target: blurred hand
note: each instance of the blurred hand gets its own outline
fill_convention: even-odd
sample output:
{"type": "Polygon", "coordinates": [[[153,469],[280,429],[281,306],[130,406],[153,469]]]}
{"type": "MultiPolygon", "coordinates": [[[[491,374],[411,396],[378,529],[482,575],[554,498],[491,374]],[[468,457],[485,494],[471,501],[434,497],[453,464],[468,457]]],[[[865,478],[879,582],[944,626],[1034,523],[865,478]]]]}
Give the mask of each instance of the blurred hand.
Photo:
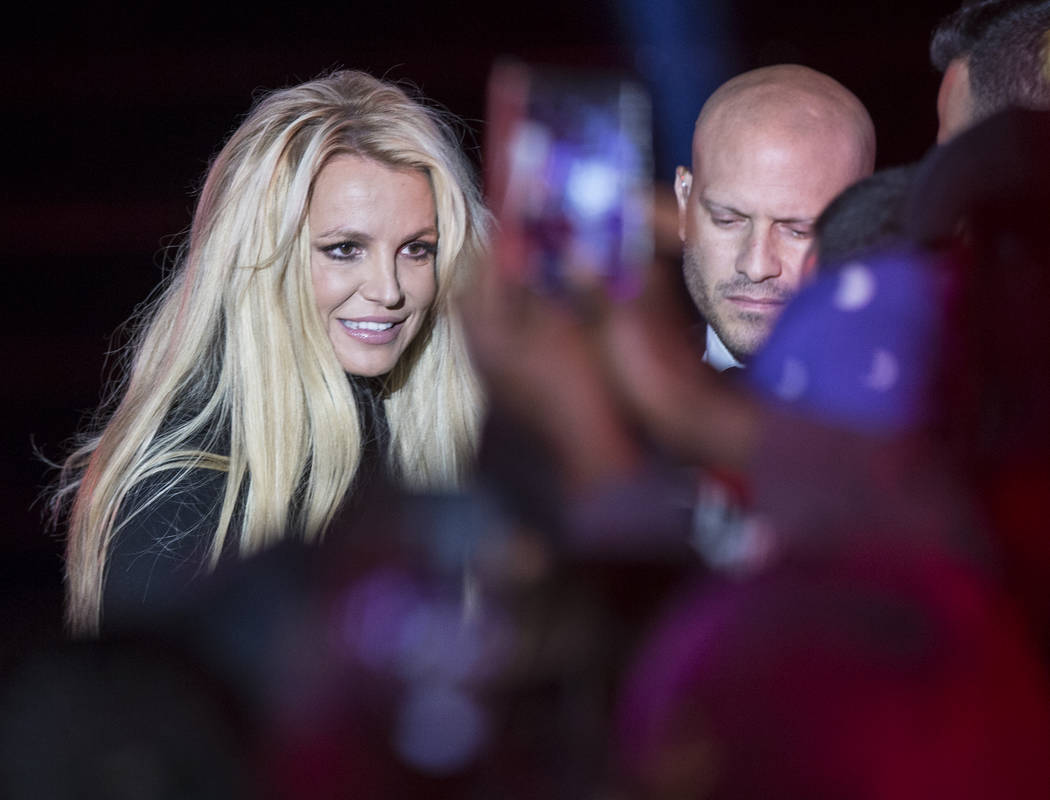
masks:
{"type": "Polygon", "coordinates": [[[568,488],[578,490],[631,473],[641,458],[640,448],[607,383],[593,329],[562,299],[540,295],[507,279],[496,264],[488,264],[474,285],[461,299],[470,349],[495,413],[505,413],[544,441],[554,454],[568,488]]]}
{"type": "Polygon", "coordinates": [[[645,276],[645,285],[637,298],[615,302],[598,286],[583,288],[571,299],[541,295],[509,279],[496,263],[487,265],[461,302],[471,351],[494,408],[541,437],[553,451],[569,484],[578,487],[628,475],[640,462],[645,451],[653,442],[691,464],[737,469],[748,465],[757,433],[757,405],[742,391],[734,388],[701,361],[699,345],[690,334],[691,317],[687,316],[676,276],[680,266],[680,243],[677,238],[677,210],[670,189],[656,196],[653,224],[657,258],[645,276]]]}
{"type": "Polygon", "coordinates": [[[658,444],[692,464],[740,470],[749,464],[758,433],[758,404],[743,389],[736,387],[701,360],[701,344],[690,332],[691,321],[683,311],[671,271],[679,266],[660,261],[651,267],[643,293],[628,302],[605,305],[599,327],[603,366],[610,386],[622,408],[629,409],[637,424],[658,444]]]}

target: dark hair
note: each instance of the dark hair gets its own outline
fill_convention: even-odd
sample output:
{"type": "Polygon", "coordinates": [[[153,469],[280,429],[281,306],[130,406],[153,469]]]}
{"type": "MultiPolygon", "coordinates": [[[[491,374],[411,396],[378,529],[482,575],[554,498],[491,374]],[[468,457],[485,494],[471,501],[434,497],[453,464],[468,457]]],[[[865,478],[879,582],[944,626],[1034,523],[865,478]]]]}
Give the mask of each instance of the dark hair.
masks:
{"type": "Polygon", "coordinates": [[[1010,106],[1033,108],[1050,108],[1050,80],[1047,75],[1047,48],[1050,31],[1050,2],[1026,0],[966,0],[960,8],[943,19],[934,30],[930,46],[930,58],[933,65],[942,73],[954,59],[967,58],[969,62],[969,75],[975,118],[979,119],[1010,106]]]}
{"type": "Polygon", "coordinates": [[[911,185],[915,165],[905,165],[881,170],[851,185],[834,198],[815,222],[815,233],[818,244],[821,268],[838,266],[850,259],[878,249],[892,246],[903,239],[902,205],[911,185]]]}

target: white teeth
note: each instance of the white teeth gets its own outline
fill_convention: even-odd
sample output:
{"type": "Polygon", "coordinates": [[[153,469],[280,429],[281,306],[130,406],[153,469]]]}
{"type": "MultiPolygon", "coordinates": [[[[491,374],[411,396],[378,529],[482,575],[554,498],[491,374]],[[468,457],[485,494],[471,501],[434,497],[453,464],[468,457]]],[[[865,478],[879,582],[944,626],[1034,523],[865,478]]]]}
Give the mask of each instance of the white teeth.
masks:
{"type": "Polygon", "coordinates": [[[383,331],[393,327],[394,323],[390,322],[374,322],[346,320],[340,320],[345,327],[352,330],[360,330],[383,331]]]}

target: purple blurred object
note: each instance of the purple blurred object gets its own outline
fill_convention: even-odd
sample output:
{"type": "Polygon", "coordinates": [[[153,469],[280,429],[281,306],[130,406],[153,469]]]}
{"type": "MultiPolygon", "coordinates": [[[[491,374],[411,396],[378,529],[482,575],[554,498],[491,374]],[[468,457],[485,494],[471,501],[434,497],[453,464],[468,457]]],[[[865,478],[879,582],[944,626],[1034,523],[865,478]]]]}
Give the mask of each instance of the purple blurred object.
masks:
{"type": "Polygon", "coordinates": [[[848,262],[836,270],[822,273],[789,303],[770,338],[746,372],[747,382],[766,398],[820,422],[864,433],[881,434],[912,428],[921,423],[938,346],[937,340],[944,312],[946,286],[945,271],[937,259],[900,250],[848,262]]]}

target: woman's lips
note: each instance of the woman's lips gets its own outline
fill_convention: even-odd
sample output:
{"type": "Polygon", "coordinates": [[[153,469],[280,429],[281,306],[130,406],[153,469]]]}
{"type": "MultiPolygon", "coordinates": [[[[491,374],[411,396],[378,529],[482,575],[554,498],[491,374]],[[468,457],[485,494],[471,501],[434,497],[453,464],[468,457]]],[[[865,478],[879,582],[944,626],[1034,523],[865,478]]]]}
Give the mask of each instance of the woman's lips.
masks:
{"type": "Polygon", "coordinates": [[[347,319],[338,319],[346,335],[358,341],[369,344],[387,344],[396,339],[405,320],[347,319]]]}

